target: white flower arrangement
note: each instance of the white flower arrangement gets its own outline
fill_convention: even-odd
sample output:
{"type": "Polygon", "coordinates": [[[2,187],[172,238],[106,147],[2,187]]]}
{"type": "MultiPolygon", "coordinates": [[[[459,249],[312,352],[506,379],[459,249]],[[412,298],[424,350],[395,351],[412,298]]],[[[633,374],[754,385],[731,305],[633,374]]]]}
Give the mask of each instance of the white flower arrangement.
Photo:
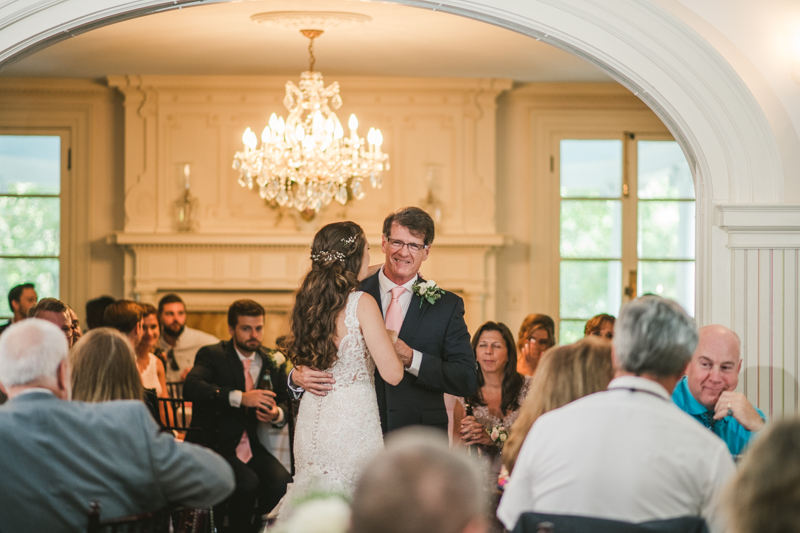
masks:
{"type": "Polygon", "coordinates": [[[505,427],[501,425],[491,427],[493,428],[486,430],[490,438],[496,446],[501,447],[503,446],[509,435],[509,434],[505,427]]]}
{"type": "Polygon", "coordinates": [[[329,494],[324,496],[313,497],[302,501],[295,506],[287,522],[280,523],[275,527],[268,529],[269,533],[347,533],[350,526],[351,510],[347,501],[338,495],[329,494]]]}
{"type": "Polygon", "coordinates": [[[444,294],[444,290],[437,286],[435,281],[432,280],[422,281],[420,277],[412,286],[412,293],[420,297],[420,309],[425,301],[432,305],[444,294]]]}

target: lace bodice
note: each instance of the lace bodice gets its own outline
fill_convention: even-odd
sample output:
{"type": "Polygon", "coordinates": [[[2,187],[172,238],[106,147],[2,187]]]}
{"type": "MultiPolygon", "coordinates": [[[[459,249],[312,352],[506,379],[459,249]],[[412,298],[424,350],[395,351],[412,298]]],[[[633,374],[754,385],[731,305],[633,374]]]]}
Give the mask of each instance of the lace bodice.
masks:
{"type": "Polygon", "coordinates": [[[348,332],[340,341],[337,354],[338,359],[328,371],[332,373],[335,380],[334,390],[341,387],[348,386],[356,382],[367,382],[373,386],[375,365],[371,357],[362,334],[357,314],[358,302],[363,292],[359,291],[350,294],[345,309],[345,322],[348,332]]]}
{"type": "Polygon", "coordinates": [[[345,323],[348,333],[340,340],[337,360],[329,370],[336,381],[331,392],[324,396],[305,393],[302,398],[297,420],[294,445],[296,474],[279,511],[279,520],[285,520],[292,512],[292,503],[310,492],[331,492],[351,496],[360,473],[371,458],[384,447],[374,383],[375,364],[367,348],[360,326],[357,314],[358,302],[364,292],[354,292],[349,297],[345,309],[345,323]]]}
{"type": "MultiPolygon", "coordinates": [[[[502,419],[490,414],[488,406],[473,406],[473,415],[476,419],[484,428],[489,429],[495,426],[500,425],[504,426],[508,431],[519,416],[520,407],[526,398],[529,391],[532,378],[526,376],[517,401],[517,406],[506,414],[502,419]]],[[[458,398],[459,403],[464,407],[464,398],[458,398]]]]}

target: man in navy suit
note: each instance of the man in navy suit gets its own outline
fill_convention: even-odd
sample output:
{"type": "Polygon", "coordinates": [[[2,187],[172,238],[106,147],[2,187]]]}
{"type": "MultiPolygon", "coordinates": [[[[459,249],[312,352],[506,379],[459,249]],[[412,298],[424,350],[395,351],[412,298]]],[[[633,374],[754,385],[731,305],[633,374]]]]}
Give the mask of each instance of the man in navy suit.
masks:
{"type": "Polygon", "coordinates": [[[258,440],[257,430],[258,422],[280,425],[285,421],[283,406],[287,400],[285,371],[262,349],[265,309],[257,302],[247,299],[234,301],[228,312],[228,323],[231,340],[201,348],[198,352],[192,369],[187,376],[183,389],[185,399],[193,402],[193,419],[186,440],[207,446],[219,453],[232,466],[236,479],[236,490],[228,501],[230,529],[236,533],[254,531],[261,525],[259,517],[273,508],[284,494],[291,477],[281,463],[264,448],[258,440]],[[256,521],[254,515],[256,498],[258,502],[256,521]],[[276,385],[273,392],[267,383],[276,385]]]}
{"type": "MultiPolygon", "coordinates": [[[[448,421],[443,393],[464,397],[473,395],[477,388],[476,363],[464,317],[464,300],[452,293],[440,290],[430,299],[420,297],[419,285],[423,280],[418,274],[422,263],[428,258],[435,233],[433,219],[418,207],[405,207],[391,214],[384,220],[381,247],[386,261],[379,271],[362,282],[361,290],[371,295],[381,307],[388,329],[399,330],[399,336],[395,347],[406,368],[404,379],[396,386],[387,385],[376,372],[375,381],[383,433],[408,426],[423,425],[447,430],[448,421]]],[[[306,367],[297,367],[291,375],[290,384],[295,392],[303,390],[322,396],[330,389],[334,379],[330,374],[306,367]]]]}

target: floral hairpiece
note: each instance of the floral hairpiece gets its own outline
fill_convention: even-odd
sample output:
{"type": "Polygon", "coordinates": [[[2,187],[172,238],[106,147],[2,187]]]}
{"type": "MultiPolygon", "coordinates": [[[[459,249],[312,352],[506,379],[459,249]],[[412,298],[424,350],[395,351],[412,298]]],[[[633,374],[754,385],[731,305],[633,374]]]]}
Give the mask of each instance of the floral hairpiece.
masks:
{"type": "MultiPolygon", "coordinates": [[[[335,251],[331,252],[326,250],[311,254],[311,260],[317,262],[322,261],[326,262],[336,260],[344,262],[347,255],[340,251],[335,251]]],[[[352,244],[356,241],[357,235],[346,238],[342,238],[341,242],[348,246],[352,244]]]]}
{"type": "Polygon", "coordinates": [[[336,260],[344,262],[346,255],[339,251],[330,252],[328,251],[321,251],[316,253],[312,253],[311,256],[312,261],[319,262],[327,262],[336,260]]]}

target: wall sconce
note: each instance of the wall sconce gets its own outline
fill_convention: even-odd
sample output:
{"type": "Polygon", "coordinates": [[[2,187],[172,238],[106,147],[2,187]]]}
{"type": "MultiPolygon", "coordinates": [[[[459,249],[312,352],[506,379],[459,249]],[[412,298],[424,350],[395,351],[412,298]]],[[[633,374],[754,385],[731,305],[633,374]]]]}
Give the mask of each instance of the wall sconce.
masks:
{"type": "Polygon", "coordinates": [[[421,207],[433,218],[435,223],[438,224],[442,221],[442,202],[434,195],[434,189],[436,188],[440,172],[440,166],[431,164],[427,166],[426,178],[427,186],[427,193],[425,198],[421,199],[421,207]]]}
{"type": "Polygon", "coordinates": [[[183,191],[176,202],[176,208],[177,227],[178,231],[185,232],[196,231],[199,226],[196,217],[198,203],[197,198],[192,195],[190,191],[191,181],[191,168],[189,163],[178,164],[179,178],[183,191]]]}

